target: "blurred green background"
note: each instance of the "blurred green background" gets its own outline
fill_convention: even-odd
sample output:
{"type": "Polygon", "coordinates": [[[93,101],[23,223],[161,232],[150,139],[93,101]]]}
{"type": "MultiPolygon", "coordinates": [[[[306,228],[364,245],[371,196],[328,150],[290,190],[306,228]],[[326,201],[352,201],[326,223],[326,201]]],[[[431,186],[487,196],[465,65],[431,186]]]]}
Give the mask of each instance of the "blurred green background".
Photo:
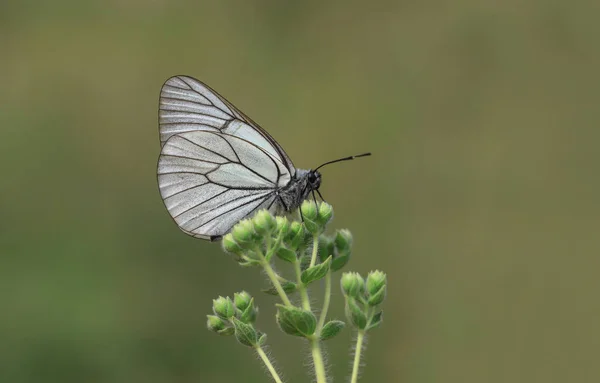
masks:
{"type": "MultiPolygon", "coordinates": [[[[269,334],[271,350],[289,382],[309,382],[304,372],[308,354],[299,340],[286,337],[275,328],[272,298],[258,293],[265,284],[256,269],[241,269],[215,245],[185,236],[174,226],[159,197],[155,173],[159,150],[157,106],[160,86],[170,75],[185,74],[204,80],[267,129],[286,149],[298,167],[309,168],[330,159],[370,150],[374,157],[325,168],[322,192],[337,210],[333,227],[350,227],[355,237],[355,253],[348,268],[363,273],[379,267],[389,274],[389,289],[384,326],[371,334],[362,382],[597,382],[600,378],[599,283],[600,171],[600,31],[598,2],[545,0],[490,2],[475,1],[285,2],[280,1],[186,2],[123,0],[84,2],[62,0],[51,2],[0,2],[0,254],[0,382],[170,382],[268,382],[253,354],[230,338],[218,338],[204,328],[212,297],[244,289],[256,294],[261,311],[258,326],[269,334]]],[[[341,383],[349,370],[350,331],[328,343],[332,375],[341,383]]],[[[342,317],[341,295],[336,287],[332,315],[342,317]]]]}

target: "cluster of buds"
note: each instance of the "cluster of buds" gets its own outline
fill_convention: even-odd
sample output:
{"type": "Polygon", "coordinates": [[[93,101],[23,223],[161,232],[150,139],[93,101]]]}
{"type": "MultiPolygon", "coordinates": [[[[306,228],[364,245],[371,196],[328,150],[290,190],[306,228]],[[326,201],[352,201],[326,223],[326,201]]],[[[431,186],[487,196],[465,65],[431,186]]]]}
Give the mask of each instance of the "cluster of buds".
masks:
{"type": "MultiPolygon", "coordinates": [[[[312,201],[306,201],[301,205],[300,210],[303,222],[291,221],[282,216],[274,217],[268,210],[260,210],[253,218],[242,220],[232,228],[231,232],[224,236],[222,242],[224,250],[237,256],[237,261],[243,266],[259,266],[270,261],[274,254],[286,262],[294,262],[303,255],[306,248],[314,238],[324,232],[327,225],[333,215],[332,206],[326,203],[316,203],[312,201]]],[[[347,260],[342,265],[346,263],[349,255],[350,244],[346,238],[346,243],[339,252],[341,257],[347,260]]],[[[343,242],[345,237],[352,238],[348,234],[340,234],[343,242]]],[[[322,260],[328,258],[323,256],[322,260]]]]}
{"type": "Polygon", "coordinates": [[[207,315],[207,325],[208,329],[220,335],[236,335],[237,340],[241,343],[247,346],[253,347],[264,343],[266,336],[255,330],[253,325],[258,315],[258,309],[254,304],[254,298],[248,293],[243,291],[234,294],[234,298],[226,297],[220,297],[213,300],[213,311],[215,315],[207,315]]]}
{"type": "Polygon", "coordinates": [[[386,274],[377,270],[370,272],[365,280],[359,273],[353,272],[343,273],[341,280],[341,286],[346,302],[345,309],[348,320],[359,330],[370,330],[380,325],[382,321],[382,311],[378,310],[378,306],[382,304],[385,298],[387,286],[387,281],[386,274]]]}

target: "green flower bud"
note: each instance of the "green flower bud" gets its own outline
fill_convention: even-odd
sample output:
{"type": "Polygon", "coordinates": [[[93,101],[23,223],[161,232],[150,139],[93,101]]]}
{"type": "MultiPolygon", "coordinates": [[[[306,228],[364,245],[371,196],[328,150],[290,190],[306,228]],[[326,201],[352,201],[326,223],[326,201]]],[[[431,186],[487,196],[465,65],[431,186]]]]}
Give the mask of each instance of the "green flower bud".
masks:
{"type": "Polygon", "coordinates": [[[247,291],[241,291],[243,292],[235,293],[234,296],[234,303],[237,309],[244,311],[252,302],[252,298],[249,293],[245,292],[247,291]]]}
{"type": "Polygon", "coordinates": [[[324,228],[331,219],[333,215],[333,209],[331,205],[327,203],[323,202],[321,202],[318,207],[318,213],[317,222],[319,222],[323,227],[324,228]]]}
{"type": "Polygon", "coordinates": [[[221,296],[213,301],[213,310],[216,315],[223,319],[229,319],[235,315],[235,308],[233,302],[229,297],[225,298],[221,296]]]}
{"type": "Polygon", "coordinates": [[[223,249],[227,252],[235,254],[240,254],[242,251],[242,249],[237,243],[234,239],[232,234],[228,232],[223,238],[222,243],[223,249]]]}
{"type": "Polygon", "coordinates": [[[251,220],[245,220],[241,221],[233,227],[231,233],[234,240],[238,243],[241,248],[246,248],[251,244],[253,240],[255,235],[253,225],[251,220]]]}
{"type": "Polygon", "coordinates": [[[372,271],[368,274],[366,282],[366,287],[369,295],[373,295],[378,293],[381,289],[386,287],[386,274],[378,270],[372,271]]]}
{"type": "Polygon", "coordinates": [[[226,326],[224,322],[217,316],[211,315],[207,315],[207,327],[210,331],[217,332],[221,331],[221,330],[225,329],[226,326]]]}
{"type": "Polygon", "coordinates": [[[267,210],[263,209],[256,214],[252,220],[254,225],[254,230],[259,234],[264,235],[269,234],[276,228],[276,223],[274,218],[267,210]]]}
{"type": "Polygon", "coordinates": [[[360,274],[355,272],[347,272],[343,274],[341,280],[341,287],[344,294],[355,299],[359,299],[364,291],[364,281],[360,274]]]}
{"type": "Polygon", "coordinates": [[[334,241],[336,248],[339,252],[349,251],[352,245],[352,239],[353,241],[352,235],[350,231],[346,229],[342,229],[338,231],[337,232],[334,241]]]}
{"type": "Polygon", "coordinates": [[[287,238],[286,237],[286,242],[292,250],[296,250],[300,246],[304,240],[305,234],[303,225],[299,222],[293,221],[290,226],[287,238]]]}
{"type": "Polygon", "coordinates": [[[275,219],[276,223],[276,227],[275,231],[281,235],[285,238],[287,236],[290,229],[290,224],[289,220],[285,217],[281,216],[276,216],[275,219]]]}
{"type": "Polygon", "coordinates": [[[316,221],[316,220],[318,216],[318,210],[316,205],[313,201],[305,200],[302,204],[300,210],[301,208],[302,215],[304,219],[305,220],[316,221]]]}

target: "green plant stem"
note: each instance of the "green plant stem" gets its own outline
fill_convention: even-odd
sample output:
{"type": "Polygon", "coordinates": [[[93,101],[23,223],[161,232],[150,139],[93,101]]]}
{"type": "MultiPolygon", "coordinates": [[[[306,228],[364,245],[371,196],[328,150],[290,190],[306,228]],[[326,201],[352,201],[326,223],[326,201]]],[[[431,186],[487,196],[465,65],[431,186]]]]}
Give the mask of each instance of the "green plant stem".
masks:
{"type": "Polygon", "coordinates": [[[351,383],[357,383],[360,364],[360,359],[362,350],[362,346],[365,334],[365,330],[359,330],[358,332],[355,351],[354,358],[352,374],[351,379],[351,383]]]}
{"type": "MultiPolygon", "coordinates": [[[[327,383],[327,379],[325,371],[325,367],[321,350],[319,338],[320,329],[317,327],[316,334],[309,339],[311,344],[311,349],[317,382],[318,383],[327,383]]],[[[300,262],[296,261],[294,264],[298,286],[301,297],[303,309],[309,311],[311,310],[310,301],[306,287],[301,280],[301,273],[300,262]]]]}
{"type": "Polygon", "coordinates": [[[316,264],[316,260],[318,252],[319,238],[319,234],[313,234],[313,247],[310,265],[310,267],[312,267],[316,264]]]}
{"type": "Polygon", "coordinates": [[[327,383],[327,379],[321,350],[320,345],[320,340],[316,337],[311,338],[311,343],[312,353],[317,383],[327,383]]]}
{"type": "Polygon", "coordinates": [[[264,351],[261,347],[257,345],[255,348],[256,351],[260,357],[271,374],[273,378],[276,383],[282,383],[282,381],[274,367],[268,357],[264,351]]]}
{"type": "Polygon", "coordinates": [[[271,282],[277,291],[281,299],[286,306],[291,307],[292,304],[280,283],[280,278],[276,272],[273,269],[270,263],[266,259],[260,250],[261,249],[256,249],[256,251],[259,256],[261,260],[262,265],[265,271],[271,282]]]}
{"type": "Polygon", "coordinates": [[[298,259],[294,264],[295,272],[296,274],[297,284],[301,297],[303,309],[309,311],[311,310],[310,300],[308,294],[306,286],[304,284],[301,279],[301,273],[300,263],[298,259]]]}
{"type": "Polygon", "coordinates": [[[330,304],[331,290],[331,270],[329,270],[326,275],[325,280],[325,291],[323,307],[321,311],[317,328],[317,335],[319,335],[325,323],[328,310],[330,304]]]}

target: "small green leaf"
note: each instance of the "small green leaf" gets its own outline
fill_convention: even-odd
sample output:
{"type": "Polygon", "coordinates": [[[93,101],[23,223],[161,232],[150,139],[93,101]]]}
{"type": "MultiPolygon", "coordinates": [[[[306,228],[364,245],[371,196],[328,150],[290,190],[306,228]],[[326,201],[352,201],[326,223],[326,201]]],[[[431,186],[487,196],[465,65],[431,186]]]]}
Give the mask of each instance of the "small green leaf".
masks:
{"type": "Polygon", "coordinates": [[[317,234],[321,232],[323,230],[322,229],[321,225],[314,221],[310,220],[305,217],[304,222],[304,227],[305,225],[307,231],[313,234],[317,234]]]}
{"type": "Polygon", "coordinates": [[[382,303],[384,301],[386,294],[386,286],[384,285],[381,289],[374,294],[370,295],[368,299],[368,304],[373,307],[378,305],[382,303]]]}
{"type": "Polygon", "coordinates": [[[383,317],[383,311],[378,312],[380,313],[375,314],[371,320],[369,325],[366,330],[368,330],[367,331],[378,327],[381,325],[383,317]]]}
{"type": "Polygon", "coordinates": [[[301,281],[306,285],[307,285],[317,280],[324,278],[329,270],[331,263],[332,256],[329,256],[326,261],[320,264],[310,267],[302,272],[301,277],[301,281]]]}
{"type": "Polygon", "coordinates": [[[321,331],[320,339],[324,341],[330,339],[334,337],[345,327],[345,323],[343,321],[337,320],[333,320],[324,325],[321,331]]]}
{"type": "Polygon", "coordinates": [[[224,336],[229,336],[234,334],[235,333],[235,329],[233,327],[229,327],[222,330],[217,331],[217,334],[224,336]]]}
{"type": "Polygon", "coordinates": [[[336,271],[340,270],[342,268],[347,264],[350,259],[350,254],[348,253],[349,254],[339,256],[333,259],[331,266],[331,270],[335,272],[336,271]]]}
{"type": "Polygon", "coordinates": [[[259,346],[264,346],[265,342],[266,344],[267,335],[264,333],[260,333],[259,339],[258,342],[259,346]]]}
{"type": "Polygon", "coordinates": [[[260,261],[248,258],[242,258],[242,259],[238,261],[238,264],[243,267],[250,267],[257,266],[261,266],[262,264],[260,261]]]}
{"type": "Polygon", "coordinates": [[[294,306],[290,307],[278,304],[277,320],[280,327],[285,333],[296,336],[305,337],[311,336],[315,332],[317,321],[315,315],[311,312],[294,306]]]}
{"type": "Polygon", "coordinates": [[[295,252],[285,247],[280,247],[276,253],[277,257],[278,257],[284,261],[291,263],[293,263],[297,260],[297,256],[295,252]]]}
{"type": "Polygon", "coordinates": [[[235,334],[236,338],[240,343],[250,347],[252,347],[256,345],[258,341],[258,335],[256,331],[252,325],[244,323],[236,318],[231,319],[233,325],[235,329],[235,334]]]}
{"type": "Polygon", "coordinates": [[[239,318],[242,322],[249,324],[251,324],[255,322],[257,316],[258,310],[254,305],[253,302],[253,298],[252,298],[249,305],[248,306],[241,314],[239,318]]]}
{"type": "Polygon", "coordinates": [[[361,330],[365,328],[367,322],[367,318],[365,314],[357,304],[354,298],[348,297],[345,308],[347,318],[352,322],[354,326],[361,330]]]}
{"type": "MultiPolygon", "coordinates": [[[[282,281],[281,283],[283,290],[287,293],[292,293],[296,291],[297,287],[297,286],[294,282],[288,281],[282,281]]],[[[262,291],[270,295],[278,295],[278,293],[277,289],[273,286],[271,286],[271,287],[267,289],[263,289],[262,291]]]]}

